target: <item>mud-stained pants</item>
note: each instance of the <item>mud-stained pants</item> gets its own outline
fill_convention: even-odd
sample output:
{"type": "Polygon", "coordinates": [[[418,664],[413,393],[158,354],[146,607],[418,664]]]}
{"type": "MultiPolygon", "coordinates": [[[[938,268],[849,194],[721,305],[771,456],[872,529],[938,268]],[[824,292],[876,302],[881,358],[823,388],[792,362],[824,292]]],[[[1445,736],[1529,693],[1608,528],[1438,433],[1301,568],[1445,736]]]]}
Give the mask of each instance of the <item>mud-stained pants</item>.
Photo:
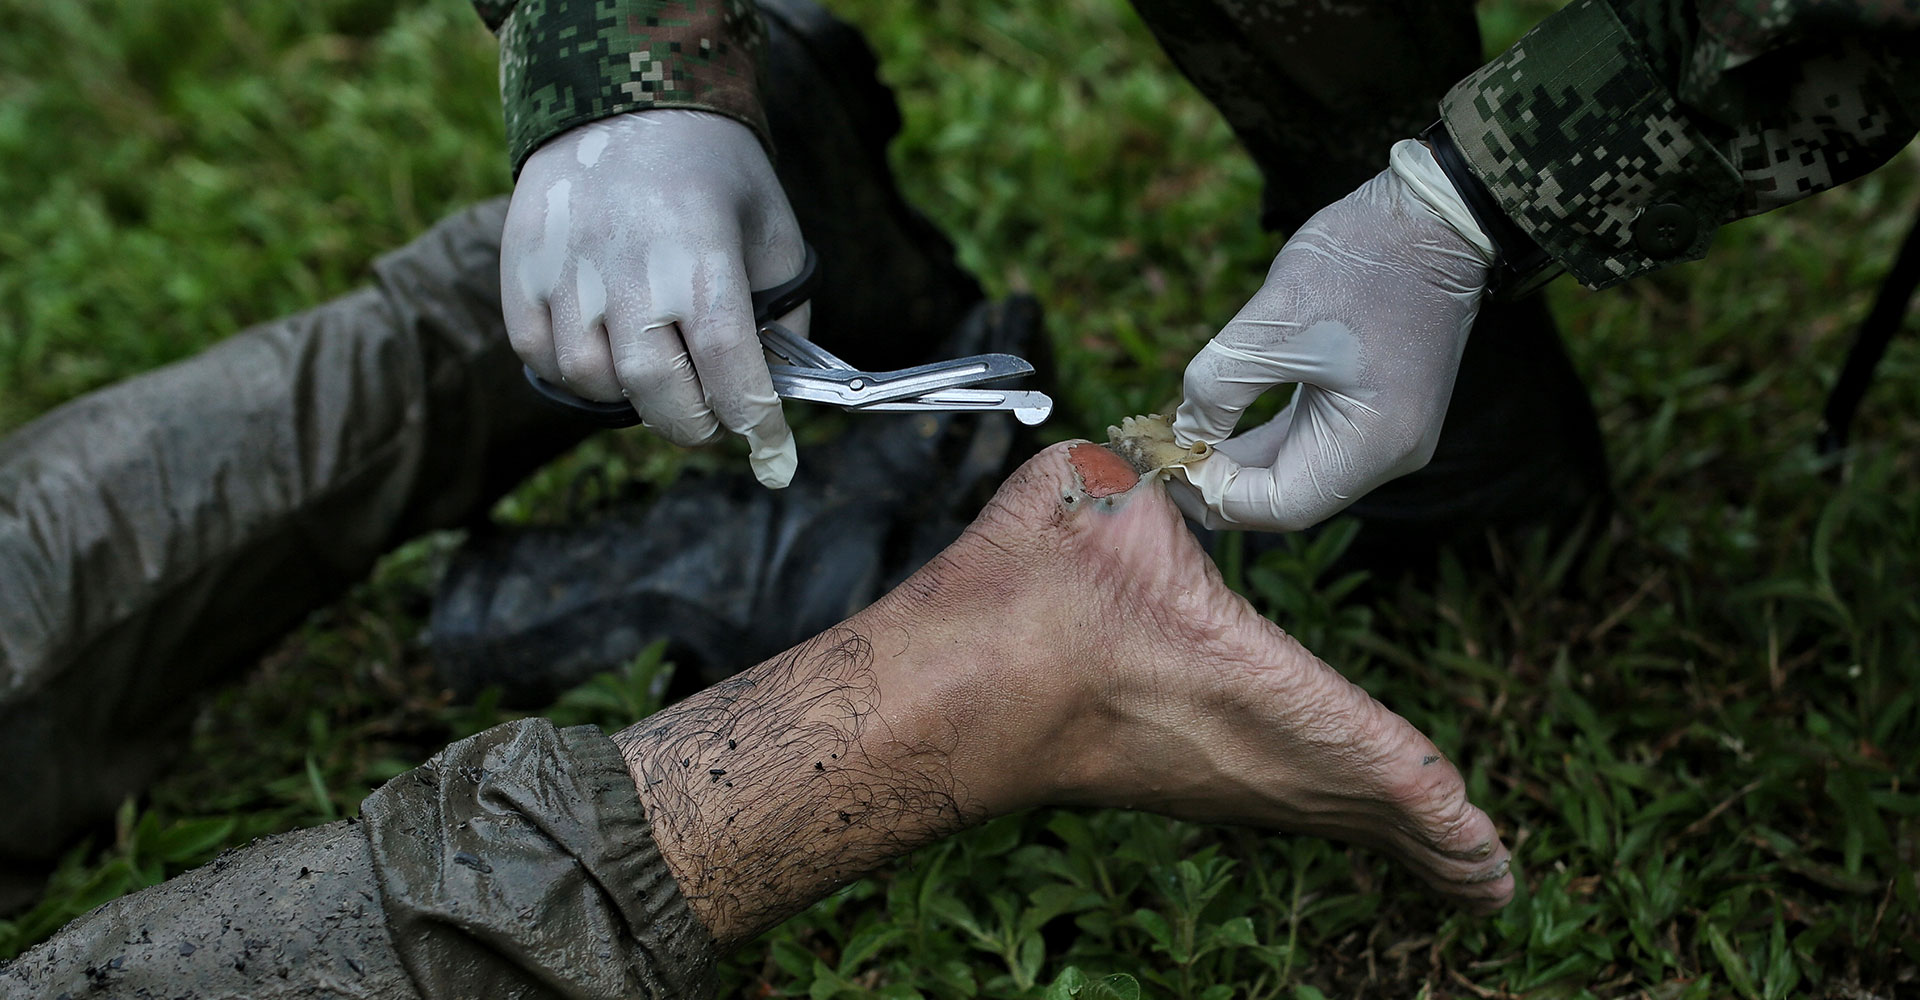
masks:
{"type": "MultiPolygon", "coordinates": [[[[232,672],[411,533],[461,521],[579,435],[579,429],[522,404],[497,309],[498,202],[461,214],[377,266],[379,285],[305,315],[245,333],[197,358],[72,402],[0,442],[0,746],[17,766],[0,778],[11,811],[0,831],[0,860],[36,861],[151,776],[192,708],[184,693],[232,672]]],[[[269,996],[612,996],[621,991],[699,992],[712,956],[660,865],[625,773],[604,736],[523,723],[482,734],[374,793],[361,822],[279,837],[94,912],[0,973],[0,997],[122,995],[269,996]],[[554,816],[543,787],[580,806],[554,816]],[[543,880],[556,890],[535,900],[518,894],[543,880]],[[476,822],[498,840],[462,840],[476,822]]],[[[1430,122],[1440,93],[1479,61],[1469,4],[1187,4],[1142,0],[1137,5],[1175,60],[1222,110],[1268,177],[1265,222],[1288,229],[1379,170],[1390,144],[1430,122]]],[[[1430,469],[1390,484],[1356,507],[1381,546],[1431,542],[1436,525],[1529,519],[1605,488],[1591,409],[1538,302],[1485,309],[1468,348],[1439,450],[1430,469]]],[[[855,206],[822,201],[849,157],[882,171],[892,105],[857,80],[840,100],[770,108],[784,184],[829,269],[815,318],[818,330],[898,329],[901,303],[929,314],[919,329],[935,329],[979,293],[950,266],[895,253],[873,226],[877,208],[898,237],[924,240],[924,225],[900,207],[888,183],[855,206]],[[863,284],[905,292],[886,303],[841,296],[863,284]],[[855,128],[860,142],[805,144],[825,128],[855,128]]],[[[794,34],[849,32],[798,0],[767,4],[774,78],[809,71],[794,34]]],[[[818,95],[819,88],[776,85],[769,93],[818,95]]]]}
{"type": "MultiPolygon", "coordinates": [[[[498,267],[505,198],[458,213],[374,265],[375,284],[303,314],[251,328],[192,358],[89,394],[57,408],[0,440],[0,758],[11,764],[0,773],[0,913],[9,871],[25,882],[172,760],[204,689],[244,668],[306,616],[364,577],[378,557],[409,537],[480,518],[498,496],[584,437],[586,425],[541,406],[526,388],[500,316],[498,267]]],[[[809,2],[781,0],[767,4],[771,94],[838,95],[839,100],[776,101],[771,109],[782,183],[823,263],[813,322],[823,344],[877,370],[913,364],[930,345],[903,338],[900,331],[951,331],[982,291],[955,263],[950,243],[900,199],[885,158],[899,115],[856,31],[809,2]]]]}

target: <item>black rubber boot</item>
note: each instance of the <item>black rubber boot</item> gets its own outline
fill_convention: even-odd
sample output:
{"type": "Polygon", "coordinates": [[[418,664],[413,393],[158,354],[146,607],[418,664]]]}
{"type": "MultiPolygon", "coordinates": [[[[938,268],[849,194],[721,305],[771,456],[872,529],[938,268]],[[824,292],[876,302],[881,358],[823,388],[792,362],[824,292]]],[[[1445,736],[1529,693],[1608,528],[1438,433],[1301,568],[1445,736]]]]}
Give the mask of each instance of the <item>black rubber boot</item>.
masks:
{"type": "MultiPolygon", "coordinates": [[[[495,685],[509,704],[538,706],[596,673],[619,668],[656,640],[666,639],[679,693],[702,688],[840,622],[905,577],[954,539],[995,489],[1014,458],[1032,447],[1008,414],[850,414],[850,429],[828,445],[802,449],[795,481],[783,491],[765,490],[746,471],[682,480],[655,501],[620,504],[596,520],[553,528],[517,529],[475,536],[453,559],[437,594],[430,627],[433,659],[443,681],[461,698],[495,685]]],[[[1019,354],[1039,336],[1039,306],[1025,297],[977,307],[945,346],[952,356],[1002,350],[1019,354]]]]}

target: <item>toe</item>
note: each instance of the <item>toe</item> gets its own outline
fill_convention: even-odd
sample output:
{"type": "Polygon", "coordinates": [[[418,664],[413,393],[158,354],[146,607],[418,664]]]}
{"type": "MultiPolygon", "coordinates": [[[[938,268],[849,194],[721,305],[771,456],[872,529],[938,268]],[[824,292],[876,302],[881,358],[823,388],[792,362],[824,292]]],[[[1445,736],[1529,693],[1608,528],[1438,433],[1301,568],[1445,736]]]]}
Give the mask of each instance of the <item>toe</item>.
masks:
{"type": "Polygon", "coordinates": [[[1478,912],[1496,911],[1511,899],[1513,888],[1510,857],[1490,816],[1469,801],[1465,784],[1457,769],[1435,750],[1429,750],[1404,771],[1386,801],[1398,813],[1393,822],[1401,856],[1436,889],[1478,912]]]}

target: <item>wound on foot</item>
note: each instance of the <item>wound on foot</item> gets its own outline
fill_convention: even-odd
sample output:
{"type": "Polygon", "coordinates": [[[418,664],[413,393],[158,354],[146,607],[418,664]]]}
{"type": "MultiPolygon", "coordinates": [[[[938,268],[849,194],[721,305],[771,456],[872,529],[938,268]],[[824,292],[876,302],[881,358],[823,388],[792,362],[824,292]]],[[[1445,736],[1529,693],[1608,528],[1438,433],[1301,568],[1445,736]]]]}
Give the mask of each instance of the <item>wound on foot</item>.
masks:
{"type": "Polygon", "coordinates": [[[1104,446],[1092,444],[1076,444],[1069,449],[1069,460],[1080,477],[1082,487],[1090,497],[1101,498],[1125,492],[1133,487],[1139,480],[1139,475],[1131,464],[1104,446]]]}

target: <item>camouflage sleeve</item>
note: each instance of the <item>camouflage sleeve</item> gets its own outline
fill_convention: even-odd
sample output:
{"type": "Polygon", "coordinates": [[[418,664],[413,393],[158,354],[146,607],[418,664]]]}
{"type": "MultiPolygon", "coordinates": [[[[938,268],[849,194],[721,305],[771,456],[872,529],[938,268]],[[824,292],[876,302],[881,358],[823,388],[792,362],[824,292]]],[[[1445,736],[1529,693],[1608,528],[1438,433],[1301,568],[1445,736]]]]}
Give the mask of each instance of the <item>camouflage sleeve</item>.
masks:
{"type": "Polygon", "coordinates": [[[1574,0],[1500,56],[1455,86],[1442,101],[1442,120],[1458,149],[1513,221],[1586,286],[1602,288],[1656,268],[1701,257],[1719,225],[1789,203],[1859,176],[1887,161],[1912,138],[1920,121],[1920,0],[1698,0],[1574,0]]]}
{"type": "Polygon", "coordinates": [[[474,0],[475,9],[500,39],[500,87],[512,166],[516,176],[527,157],[549,138],[578,124],[624,112],[661,108],[695,109],[727,115],[751,127],[771,153],[772,147],[760,99],[764,27],[752,0],[474,0]]]}

